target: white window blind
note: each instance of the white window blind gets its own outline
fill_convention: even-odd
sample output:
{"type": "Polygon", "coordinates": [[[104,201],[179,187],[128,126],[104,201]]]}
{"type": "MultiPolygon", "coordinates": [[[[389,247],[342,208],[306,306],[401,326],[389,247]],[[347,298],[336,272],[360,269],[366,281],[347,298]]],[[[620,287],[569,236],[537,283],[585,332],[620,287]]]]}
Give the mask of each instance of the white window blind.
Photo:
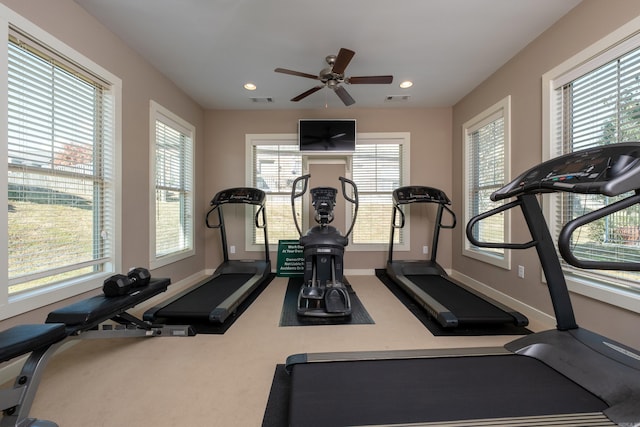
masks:
{"type": "MultiPolygon", "coordinates": [[[[465,151],[465,190],[467,197],[464,198],[466,224],[474,216],[492,209],[504,203],[490,201],[490,195],[505,184],[507,176],[508,120],[509,102],[507,98],[484,112],[464,125],[465,151]]],[[[474,228],[474,236],[478,241],[493,243],[501,243],[509,240],[508,231],[507,211],[479,221],[474,228]]],[[[509,260],[505,249],[495,248],[482,248],[472,245],[465,237],[464,254],[509,269],[509,260]]]]}
{"type": "MultiPolygon", "coordinates": [[[[556,117],[554,145],[552,152],[554,156],[586,148],[626,141],[640,141],[640,55],[639,42],[636,37],[635,48],[613,59],[608,58],[606,63],[594,64],[591,70],[580,76],[555,88],[555,111],[559,112],[556,117]]],[[[640,207],[634,206],[626,210],[619,212],[582,227],[575,232],[572,239],[573,251],[578,258],[588,260],[631,262],[640,262],[640,207]]],[[[598,195],[577,195],[564,193],[555,196],[554,227],[552,231],[557,237],[563,224],[575,218],[614,202],[625,196],[615,198],[598,195]]],[[[571,276],[587,278],[627,290],[640,291],[640,274],[631,272],[580,270],[564,264],[565,271],[571,276]]]]}
{"type": "Polygon", "coordinates": [[[105,265],[113,261],[112,232],[114,225],[112,210],[114,193],[113,170],[113,105],[108,85],[93,74],[12,28],[8,42],[8,259],[9,295],[77,278],[81,276],[105,270],[105,265]]]}
{"type": "MultiPolygon", "coordinates": [[[[409,133],[372,133],[359,134],[355,152],[351,156],[351,178],[357,185],[360,198],[358,217],[350,241],[350,246],[355,246],[359,250],[387,250],[392,210],[392,191],[405,183],[409,175],[408,155],[409,145],[409,133]]],[[[291,206],[291,186],[294,180],[302,174],[303,156],[298,149],[296,134],[285,134],[281,135],[247,135],[247,153],[251,153],[247,160],[248,173],[247,184],[264,190],[267,194],[267,212],[268,234],[270,243],[275,244],[281,239],[287,240],[300,238],[294,224],[291,206]]],[[[255,229],[252,216],[247,222],[247,244],[253,250],[262,250],[263,238],[262,232],[255,229]]],[[[404,243],[408,240],[408,226],[400,233],[396,233],[396,243],[404,243]]],[[[302,197],[296,200],[296,213],[302,215],[302,197]]],[[[303,228],[302,217],[297,219],[303,228]]]]}
{"type": "MultiPolygon", "coordinates": [[[[299,235],[294,223],[291,205],[291,190],[293,181],[301,175],[302,157],[296,144],[264,144],[252,145],[252,173],[250,185],[266,192],[267,196],[267,214],[268,236],[270,242],[276,243],[280,240],[298,239],[299,235]]],[[[253,217],[250,224],[252,229],[252,244],[259,245],[264,243],[264,233],[253,225],[253,217]]],[[[302,211],[301,204],[303,199],[299,197],[296,201],[296,212],[300,215],[302,211]]],[[[302,225],[301,218],[298,219],[302,225]]]]}
{"type": "Polygon", "coordinates": [[[194,232],[193,215],[193,140],[194,128],[156,104],[152,104],[152,116],[155,123],[154,165],[155,173],[155,215],[154,219],[155,229],[155,258],[152,263],[162,259],[176,261],[173,257],[182,255],[187,256],[193,252],[193,236],[194,232]]]}
{"type": "MultiPolygon", "coordinates": [[[[389,244],[390,228],[393,209],[392,193],[394,189],[407,184],[403,183],[403,144],[378,143],[358,143],[352,159],[353,179],[358,188],[359,200],[358,216],[354,228],[352,238],[353,245],[389,244]]],[[[395,231],[395,243],[403,243],[405,239],[405,228],[395,231]]]]}

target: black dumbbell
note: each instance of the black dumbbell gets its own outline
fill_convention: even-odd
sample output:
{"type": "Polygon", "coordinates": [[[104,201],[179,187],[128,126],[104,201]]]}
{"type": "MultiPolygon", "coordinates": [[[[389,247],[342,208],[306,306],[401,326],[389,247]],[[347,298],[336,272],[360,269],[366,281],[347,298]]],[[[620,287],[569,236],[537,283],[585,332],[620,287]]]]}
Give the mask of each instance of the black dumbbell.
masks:
{"type": "Polygon", "coordinates": [[[104,280],[103,287],[103,293],[108,297],[112,297],[124,295],[128,293],[132,289],[130,277],[122,274],[116,274],[104,280]]]}
{"type": "Polygon", "coordinates": [[[128,276],[132,283],[131,284],[132,287],[140,287],[148,285],[150,281],[151,276],[149,271],[145,268],[138,267],[131,270],[128,274],[128,276]]]}
{"type": "Polygon", "coordinates": [[[148,270],[144,268],[136,268],[131,270],[127,276],[120,274],[113,275],[105,280],[103,284],[103,291],[105,295],[109,297],[120,296],[128,294],[135,288],[144,286],[148,284],[151,276],[148,270]]]}

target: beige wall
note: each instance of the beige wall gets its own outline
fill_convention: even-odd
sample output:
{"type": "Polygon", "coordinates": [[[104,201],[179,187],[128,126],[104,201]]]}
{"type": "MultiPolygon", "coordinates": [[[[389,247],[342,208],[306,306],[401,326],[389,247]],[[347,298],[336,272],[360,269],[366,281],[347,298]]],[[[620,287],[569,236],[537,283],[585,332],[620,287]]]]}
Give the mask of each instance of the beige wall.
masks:
{"type": "MultiPolygon", "coordinates": [[[[640,14],[640,3],[636,0],[585,0],[453,107],[453,166],[454,204],[460,207],[462,203],[462,124],[508,95],[512,96],[511,155],[511,177],[542,161],[542,155],[542,102],[541,75],[548,71],[640,14]]],[[[461,255],[463,227],[454,232],[453,251],[453,266],[455,270],[491,286],[517,299],[548,313],[553,313],[545,284],[540,283],[541,271],[534,249],[523,251],[512,251],[512,266],[525,265],[526,276],[524,280],[517,278],[517,268],[508,271],[479,262],[461,255]]],[[[572,293],[577,322],[582,326],[619,340],[640,349],[640,336],[637,332],[640,316],[572,293]]],[[[520,213],[512,214],[512,240],[522,242],[529,237],[520,213]]]]}
{"type": "MultiPolygon", "coordinates": [[[[440,188],[448,194],[452,192],[452,178],[450,166],[452,157],[451,136],[451,108],[417,109],[342,109],[308,110],[246,111],[214,110],[206,112],[205,175],[203,203],[208,203],[215,193],[225,188],[245,185],[245,134],[297,134],[297,123],[299,118],[356,118],[358,131],[363,133],[378,132],[410,132],[410,182],[440,188]]],[[[378,252],[356,252],[348,250],[345,256],[345,269],[372,269],[386,267],[386,250],[378,252]]],[[[422,247],[425,243],[431,245],[431,231],[432,223],[426,224],[416,221],[412,224],[411,253],[397,252],[397,258],[422,258],[422,247]]],[[[210,269],[215,268],[221,258],[219,237],[215,230],[207,230],[206,244],[207,250],[206,266],[210,269]]],[[[438,260],[446,269],[451,266],[450,232],[446,229],[442,234],[438,260]]],[[[230,235],[230,244],[244,241],[244,236],[230,235]]],[[[256,254],[247,254],[241,251],[236,258],[253,258],[256,254]]],[[[423,211],[423,215],[433,218],[433,212],[423,211]]]]}
{"type": "MultiPolygon", "coordinates": [[[[203,181],[202,154],[202,142],[204,138],[204,114],[202,109],[166,78],[125,45],[123,41],[106,29],[72,0],[1,0],[5,5],[122,79],[123,88],[122,129],[122,215],[123,219],[122,238],[122,269],[136,266],[149,266],[149,101],[154,100],[192,124],[196,127],[196,192],[201,192],[200,185],[203,181]]],[[[174,282],[204,269],[204,245],[202,221],[196,221],[196,257],[152,271],[152,275],[158,277],[171,277],[174,282]]],[[[46,307],[23,316],[19,316],[0,323],[0,328],[17,323],[42,322],[52,307],[46,307]]],[[[203,218],[203,209],[199,204],[196,208],[196,218],[203,218]]],[[[55,306],[66,305],[68,300],[55,306]]]]}

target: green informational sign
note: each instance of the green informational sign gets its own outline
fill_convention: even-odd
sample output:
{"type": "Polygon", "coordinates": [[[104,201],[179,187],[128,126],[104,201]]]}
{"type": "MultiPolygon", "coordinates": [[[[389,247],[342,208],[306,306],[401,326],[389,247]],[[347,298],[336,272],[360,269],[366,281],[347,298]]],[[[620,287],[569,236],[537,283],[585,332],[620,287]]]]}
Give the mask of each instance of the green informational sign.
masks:
{"type": "Polygon", "coordinates": [[[299,244],[298,240],[279,240],[277,260],[277,276],[286,277],[292,277],[303,276],[304,272],[304,261],[303,248],[299,244]]]}

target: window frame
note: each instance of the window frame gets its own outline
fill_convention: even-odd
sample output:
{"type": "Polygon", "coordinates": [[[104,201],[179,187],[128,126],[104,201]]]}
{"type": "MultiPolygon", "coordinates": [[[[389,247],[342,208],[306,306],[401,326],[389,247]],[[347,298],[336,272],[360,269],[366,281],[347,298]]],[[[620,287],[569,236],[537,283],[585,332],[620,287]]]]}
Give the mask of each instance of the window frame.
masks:
{"type": "MultiPolygon", "coordinates": [[[[562,139],[560,135],[562,131],[557,127],[557,114],[562,113],[558,110],[556,89],[633,50],[640,48],[640,17],[637,17],[584,49],[542,75],[542,160],[546,161],[561,154],[562,139]]],[[[575,275],[567,268],[563,268],[568,289],[572,292],[592,298],[640,314],[640,292],[623,289],[614,285],[616,279],[607,280],[575,275]]],[[[556,219],[560,201],[556,194],[543,194],[543,212],[551,231],[559,228],[556,219]]]]}
{"type": "MultiPolygon", "coordinates": [[[[399,144],[403,145],[401,164],[403,165],[401,177],[402,185],[408,185],[410,174],[410,132],[376,132],[372,133],[357,133],[357,144],[399,144]]],[[[252,185],[253,166],[252,151],[254,145],[298,145],[297,134],[245,134],[245,147],[246,171],[245,182],[248,187],[252,185]]],[[[302,173],[308,168],[309,161],[316,163],[325,161],[329,162],[346,160],[346,167],[352,173],[353,153],[336,153],[335,155],[323,154],[318,155],[313,153],[307,154],[301,153],[302,173]]],[[[265,246],[253,244],[251,229],[254,220],[249,211],[245,220],[245,245],[246,251],[251,252],[263,251],[265,246]]],[[[388,251],[388,242],[373,244],[355,244],[351,238],[347,250],[362,251],[388,251]]],[[[410,251],[410,222],[407,217],[407,221],[403,230],[405,234],[402,242],[394,246],[394,251],[410,251]]],[[[276,251],[279,243],[269,235],[270,241],[270,250],[276,251]]],[[[345,203],[345,216],[348,220],[351,216],[351,203],[345,203]]],[[[308,203],[308,192],[303,198],[303,212],[308,203]]],[[[309,226],[304,219],[302,226],[305,231],[309,226]]]]}
{"type": "MultiPolygon", "coordinates": [[[[404,186],[410,185],[410,132],[375,132],[373,133],[359,133],[357,139],[357,144],[367,145],[388,144],[402,146],[400,162],[402,166],[398,188],[404,186]]],[[[405,252],[410,251],[411,245],[410,239],[411,233],[410,206],[402,206],[405,214],[405,226],[401,229],[396,231],[396,235],[401,240],[393,246],[393,252],[405,252]]],[[[382,251],[387,252],[389,248],[389,235],[384,242],[378,243],[356,243],[352,237],[348,245],[359,251],[382,251]]],[[[390,224],[393,206],[392,195],[393,189],[389,191],[389,197],[391,201],[389,208],[389,222],[386,224],[390,234],[390,224]]],[[[353,155],[350,155],[350,168],[353,175],[353,155]]],[[[350,218],[351,212],[351,207],[347,205],[347,218],[350,218]]]]}
{"type": "MultiPolygon", "coordinates": [[[[122,83],[121,79],[36,25],[0,3],[0,23],[3,29],[4,39],[8,41],[10,25],[17,28],[53,51],[92,73],[109,85],[109,95],[112,99],[113,110],[111,139],[110,144],[113,151],[111,168],[113,176],[109,182],[113,192],[113,205],[106,208],[105,215],[109,215],[114,219],[111,229],[107,230],[111,249],[104,271],[40,287],[13,295],[8,295],[8,245],[4,245],[0,251],[0,265],[4,265],[5,285],[0,293],[0,320],[15,316],[80,294],[101,287],[104,278],[121,269],[121,141],[122,83]]],[[[0,133],[7,141],[8,135],[8,91],[4,90],[0,95],[0,133]]],[[[0,159],[0,184],[7,199],[8,196],[8,150],[1,150],[0,159]]],[[[0,49],[0,73],[5,76],[5,85],[8,77],[8,44],[4,43],[0,49]]],[[[8,214],[6,210],[0,214],[0,239],[8,242],[8,214]]]]}
{"type": "Polygon", "coordinates": [[[151,100],[150,105],[149,123],[150,129],[150,195],[149,218],[150,227],[149,240],[150,268],[155,269],[182,260],[195,255],[195,227],[194,218],[195,170],[195,144],[196,128],[191,124],[155,101],[151,100]],[[186,232],[189,242],[189,246],[181,250],[158,256],[156,248],[156,235],[157,231],[156,212],[156,174],[157,168],[156,147],[157,143],[156,126],[157,121],[161,122],[184,135],[190,137],[190,158],[186,161],[192,168],[185,172],[190,175],[189,179],[191,188],[185,190],[191,194],[187,201],[190,205],[184,210],[191,212],[190,229],[186,232]]]}
{"type": "MultiPolygon", "coordinates": [[[[472,159],[468,156],[470,140],[470,135],[476,131],[500,118],[503,118],[504,164],[504,185],[510,181],[511,113],[511,97],[510,94],[464,123],[462,127],[463,149],[463,194],[470,195],[472,188],[472,184],[469,178],[472,159]]],[[[462,232],[462,255],[469,257],[507,270],[511,270],[511,250],[502,248],[502,256],[497,255],[495,250],[491,251],[475,246],[466,238],[466,234],[462,232]]],[[[503,216],[503,225],[504,241],[509,243],[511,236],[511,216],[509,211],[504,211],[503,216]]],[[[472,205],[469,197],[463,197],[464,225],[472,219],[472,205]]]]}
{"type": "MultiPolygon", "coordinates": [[[[245,185],[249,187],[254,186],[253,181],[253,147],[257,145],[297,145],[297,138],[296,134],[245,134],[245,159],[246,163],[245,172],[245,185]]],[[[254,220],[255,211],[252,209],[245,209],[245,250],[248,252],[264,252],[264,243],[259,244],[253,243],[254,232],[262,234],[256,230],[254,220]]],[[[278,242],[268,230],[269,224],[267,222],[267,227],[269,242],[269,251],[276,251],[278,247],[278,242]]],[[[265,191],[267,196],[266,209],[268,215],[269,207],[268,199],[270,192],[265,191]]],[[[301,169],[303,160],[301,154],[301,169]]]]}

